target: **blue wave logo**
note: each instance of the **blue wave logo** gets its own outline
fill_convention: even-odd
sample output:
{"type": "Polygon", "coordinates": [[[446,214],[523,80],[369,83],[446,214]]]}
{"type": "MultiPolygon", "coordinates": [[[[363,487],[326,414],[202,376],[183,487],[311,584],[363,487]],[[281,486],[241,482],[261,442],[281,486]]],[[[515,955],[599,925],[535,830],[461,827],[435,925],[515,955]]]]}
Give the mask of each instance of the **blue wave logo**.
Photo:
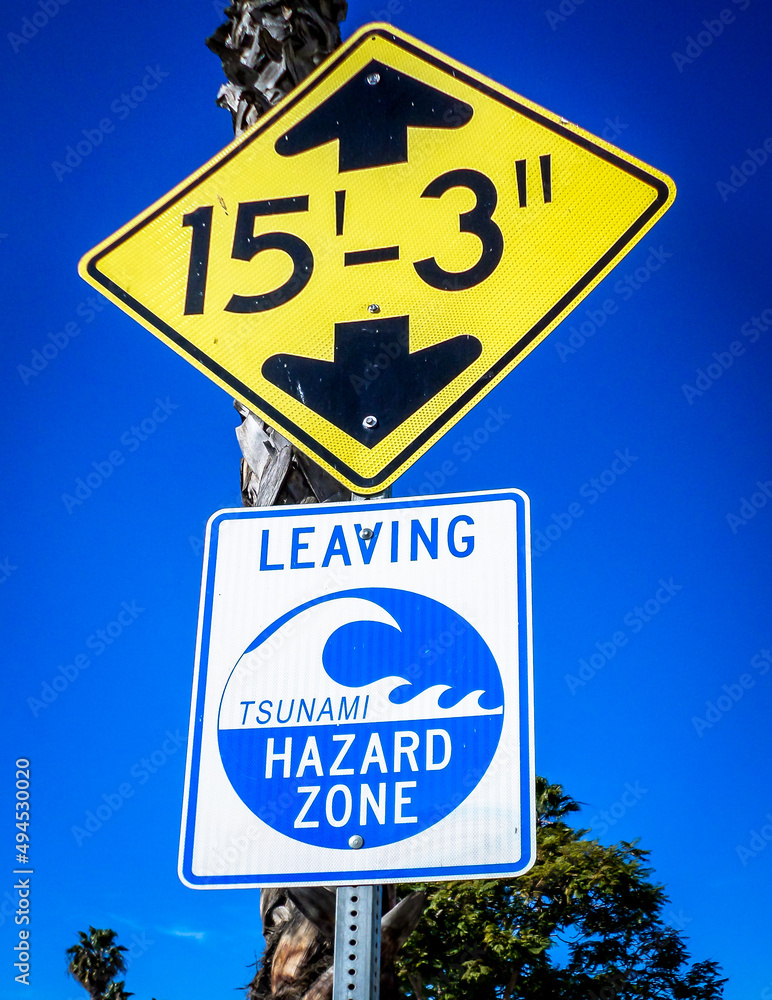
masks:
{"type": "Polygon", "coordinates": [[[368,849],[408,838],[437,823],[471,794],[494,757],[501,733],[504,709],[503,685],[495,659],[477,630],[463,617],[438,601],[411,592],[384,588],[362,588],[320,597],[281,617],[255,639],[238,660],[225,687],[219,711],[219,747],[224,768],[237,794],[255,815],[286,836],[316,846],[348,849],[349,838],[358,833],[368,849]]]}
{"type": "Polygon", "coordinates": [[[339,683],[353,688],[363,686],[388,676],[398,676],[406,682],[390,693],[390,700],[396,704],[405,704],[432,686],[443,684],[449,687],[439,698],[439,708],[451,708],[473,691],[482,690],[480,703],[483,708],[503,707],[503,689],[498,669],[489,648],[468,622],[443,604],[424,596],[404,591],[372,588],[348,593],[361,596],[383,608],[399,624],[398,628],[380,622],[356,621],[337,629],[328,639],[323,652],[323,665],[329,676],[339,683]]]}

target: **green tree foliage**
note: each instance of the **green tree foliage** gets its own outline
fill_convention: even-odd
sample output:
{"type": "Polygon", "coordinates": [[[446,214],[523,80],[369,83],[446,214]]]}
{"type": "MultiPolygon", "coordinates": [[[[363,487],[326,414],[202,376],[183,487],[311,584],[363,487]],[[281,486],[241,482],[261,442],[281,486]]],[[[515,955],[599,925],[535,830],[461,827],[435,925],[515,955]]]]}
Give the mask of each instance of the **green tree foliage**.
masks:
{"type": "Polygon", "coordinates": [[[422,1000],[520,1000],[564,998],[568,1000],[711,1000],[722,997],[724,981],[715,961],[692,962],[680,934],[664,923],[663,910],[668,900],[662,887],[651,881],[652,870],[645,865],[648,853],[631,842],[605,846],[587,838],[588,830],[572,828],[566,818],[580,808],[561,788],[537,777],[537,860],[532,870],[514,881],[490,880],[438,883],[428,886],[431,902],[398,961],[403,996],[422,1000]]]}
{"type": "Polygon", "coordinates": [[[124,981],[113,981],[118,973],[127,971],[123,953],[128,949],[116,943],[117,933],[111,929],[97,929],[90,925],[88,934],[82,931],[78,932],[79,942],[66,950],[68,962],[68,973],[79,982],[88,993],[91,1000],[124,1000],[134,994],[124,991],[124,981]]]}

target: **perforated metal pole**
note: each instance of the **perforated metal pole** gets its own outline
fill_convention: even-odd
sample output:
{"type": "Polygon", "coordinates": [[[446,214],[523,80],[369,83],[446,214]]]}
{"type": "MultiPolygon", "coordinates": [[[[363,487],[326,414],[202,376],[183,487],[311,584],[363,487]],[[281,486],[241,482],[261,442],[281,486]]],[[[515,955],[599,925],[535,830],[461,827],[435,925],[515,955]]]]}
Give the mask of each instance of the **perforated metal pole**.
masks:
{"type": "Polygon", "coordinates": [[[379,884],[367,886],[339,887],[337,891],[334,951],[334,963],[333,1000],[379,1000],[380,972],[382,888],[379,884]]]}
{"type": "MultiPolygon", "coordinates": [[[[339,887],[336,894],[336,914],[334,948],[334,975],[332,1000],[379,1000],[380,989],[382,886],[378,885],[339,887]]],[[[364,497],[352,493],[352,501],[390,498],[393,493],[390,486],[380,494],[364,497]]],[[[354,837],[350,842],[351,848],[363,846],[361,837],[354,837]]]]}

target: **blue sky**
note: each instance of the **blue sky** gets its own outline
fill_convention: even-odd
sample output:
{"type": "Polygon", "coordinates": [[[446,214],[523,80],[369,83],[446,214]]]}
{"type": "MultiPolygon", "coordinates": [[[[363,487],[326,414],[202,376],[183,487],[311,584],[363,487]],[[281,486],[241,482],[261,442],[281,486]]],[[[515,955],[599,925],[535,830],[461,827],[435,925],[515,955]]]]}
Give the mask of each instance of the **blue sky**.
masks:
{"type": "MultiPolygon", "coordinates": [[[[772,118],[767,97],[771,12],[760,0],[687,0],[675,6],[616,0],[468,4],[453,0],[394,0],[383,8],[354,0],[343,33],[386,16],[408,32],[671,175],[679,189],[675,204],[653,230],[550,337],[396,483],[395,496],[517,487],[530,495],[536,548],[533,570],[537,769],[585,804],[581,821],[605,842],[639,837],[672,900],[668,916],[688,937],[695,958],[716,958],[726,970],[728,1000],[772,998],[769,901],[772,878],[772,792],[768,749],[772,686],[769,553],[772,530],[770,204],[772,200],[772,118]]],[[[176,862],[204,524],[216,509],[240,505],[236,415],[226,394],[85,284],[75,272],[80,256],[180,181],[231,140],[230,116],[213,104],[222,69],[203,41],[220,22],[222,5],[204,0],[167,19],[157,4],[135,0],[128,9],[76,0],[28,0],[3,12],[4,140],[0,249],[4,280],[2,398],[5,431],[0,560],[4,692],[0,766],[7,802],[0,899],[13,898],[13,802],[16,759],[31,760],[32,986],[13,982],[14,929],[2,904],[0,999],[85,996],[65,972],[64,950],[88,924],[114,927],[133,954],[127,986],[140,998],[231,997],[261,949],[257,891],[192,891],[178,882],[176,862]],[[71,503],[77,481],[101,469],[96,487],[71,503]],[[77,832],[101,805],[102,822],[85,836],[77,832]],[[92,150],[65,160],[86,134],[92,150]]]]}

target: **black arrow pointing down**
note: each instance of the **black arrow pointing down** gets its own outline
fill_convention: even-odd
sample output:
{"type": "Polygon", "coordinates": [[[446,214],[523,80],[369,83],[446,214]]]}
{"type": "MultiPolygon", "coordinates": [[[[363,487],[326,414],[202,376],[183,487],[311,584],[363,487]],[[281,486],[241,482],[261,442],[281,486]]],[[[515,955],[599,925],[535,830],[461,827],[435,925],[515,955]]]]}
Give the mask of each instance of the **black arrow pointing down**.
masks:
{"type": "Polygon", "coordinates": [[[275,147],[280,156],[294,156],[335,140],[339,140],[339,173],[408,162],[408,127],[444,129],[460,128],[471,120],[474,111],[470,105],[376,60],[372,60],[333,94],[277,140],[275,147]]]}
{"type": "Polygon", "coordinates": [[[402,424],[423,405],[448,385],[480,356],[483,344],[473,336],[461,335],[411,354],[409,350],[409,316],[402,316],[335,324],[334,358],[332,362],[286,354],[270,356],[262,365],[262,373],[267,380],[367,447],[372,448],[402,424]],[[388,362],[376,365],[372,359],[388,356],[388,362]],[[377,422],[372,426],[364,421],[366,417],[375,417],[377,422]]]}

